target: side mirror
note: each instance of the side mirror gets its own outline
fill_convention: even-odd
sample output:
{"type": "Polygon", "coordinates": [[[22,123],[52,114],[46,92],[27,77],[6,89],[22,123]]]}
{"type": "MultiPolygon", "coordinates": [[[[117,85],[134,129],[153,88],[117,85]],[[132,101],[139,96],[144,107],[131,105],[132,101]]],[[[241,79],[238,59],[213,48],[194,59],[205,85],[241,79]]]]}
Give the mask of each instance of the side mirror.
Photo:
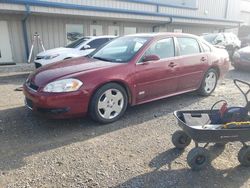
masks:
{"type": "Polygon", "coordinates": [[[90,46],[89,45],[85,45],[84,44],[83,49],[90,49],[90,46]]]}
{"type": "Polygon", "coordinates": [[[148,55],[144,56],[143,60],[141,61],[143,62],[156,61],[160,60],[159,56],[152,54],[153,55],[148,55]]]}

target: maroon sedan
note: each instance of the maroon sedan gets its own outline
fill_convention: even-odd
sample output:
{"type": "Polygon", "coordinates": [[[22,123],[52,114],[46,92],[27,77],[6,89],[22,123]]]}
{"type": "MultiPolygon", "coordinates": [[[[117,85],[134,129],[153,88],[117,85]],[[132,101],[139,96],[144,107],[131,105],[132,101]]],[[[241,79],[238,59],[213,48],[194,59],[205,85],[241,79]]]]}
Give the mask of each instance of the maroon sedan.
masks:
{"type": "Polygon", "coordinates": [[[216,86],[218,78],[222,77],[229,69],[229,60],[227,52],[222,49],[217,49],[206,42],[204,40],[193,35],[186,34],[164,33],[138,34],[121,37],[113,40],[87,57],[81,57],[49,65],[41,68],[32,73],[28,78],[24,85],[24,91],[27,107],[36,112],[42,113],[54,118],[62,118],[86,115],[88,112],[92,118],[97,121],[103,123],[109,123],[118,120],[124,113],[128,105],[135,105],[144,103],[183,93],[197,90],[201,94],[207,96],[213,92],[216,86]]]}

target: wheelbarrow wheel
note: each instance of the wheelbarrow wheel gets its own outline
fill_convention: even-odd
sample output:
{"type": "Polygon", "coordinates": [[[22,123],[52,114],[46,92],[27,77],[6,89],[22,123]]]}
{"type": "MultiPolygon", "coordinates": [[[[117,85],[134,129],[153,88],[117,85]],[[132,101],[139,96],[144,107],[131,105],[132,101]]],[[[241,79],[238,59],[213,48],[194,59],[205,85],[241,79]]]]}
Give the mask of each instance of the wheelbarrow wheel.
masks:
{"type": "Polygon", "coordinates": [[[250,147],[247,147],[245,146],[241,148],[238,154],[238,159],[241,164],[241,165],[246,166],[250,166],[250,147]]]}
{"type": "Polygon", "coordinates": [[[175,147],[179,149],[183,149],[187,147],[191,142],[191,138],[183,131],[179,130],[175,132],[172,136],[172,142],[175,147]]]}
{"type": "Polygon", "coordinates": [[[190,166],[192,170],[196,171],[200,170],[204,168],[208,165],[210,160],[209,157],[209,151],[208,153],[207,149],[200,147],[196,147],[198,148],[194,148],[188,153],[187,160],[188,165],[190,166]]]}

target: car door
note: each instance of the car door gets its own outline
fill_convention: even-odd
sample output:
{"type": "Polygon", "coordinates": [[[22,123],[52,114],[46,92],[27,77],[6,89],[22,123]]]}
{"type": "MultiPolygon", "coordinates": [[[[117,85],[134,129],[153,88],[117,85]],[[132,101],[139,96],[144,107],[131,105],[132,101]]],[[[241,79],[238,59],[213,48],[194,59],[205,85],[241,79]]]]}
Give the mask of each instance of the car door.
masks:
{"type": "Polygon", "coordinates": [[[176,75],[178,78],[178,86],[177,91],[179,92],[183,92],[196,89],[198,88],[203,78],[203,77],[208,65],[208,54],[202,51],[202,50],[197,40],[198,39],[187,37],[177,37],[176,40],[177,40],[178,48],[178,59],[177,57],[176,62],[179,66],[178,65],[178,70],[176,70],[176,75]]]}
{"type": "Polygon", "coordinates": [[[144,102],[163,97],[164,96],[173,94],[176,90],[177,86],[177,79],[175,73],[177,66],[175,62],[175,47],[173,38],[166,38],[154,42],[147,50],[143,56],[142,55],[141,61],[136,64],[136,72],[135,81],[136,99],[138,104],[144,102]],[[155,55],[159,57],[159,60],[144,62],[143,63],[143,59],[150,55],[155,55]]]}

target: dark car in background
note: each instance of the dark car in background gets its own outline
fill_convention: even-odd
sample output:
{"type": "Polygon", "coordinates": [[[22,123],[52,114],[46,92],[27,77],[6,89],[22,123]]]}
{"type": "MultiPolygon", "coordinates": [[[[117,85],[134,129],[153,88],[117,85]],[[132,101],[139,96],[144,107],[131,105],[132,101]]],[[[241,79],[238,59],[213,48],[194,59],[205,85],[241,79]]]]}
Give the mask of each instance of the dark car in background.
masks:
{"type": "Polygon", "coordinates": [[[78,116],[82,116],[88,114],[95,120],[102,123],[109,123],[118,120],[124,113],[128,105],[136,105],[192,91],[198,91],[201,95],[208,96],[213,92],[217,84],[217,80],[225,74],[229,68],[229,60],[228,53],[223,49],[217,49],[199,37],[190,34],[164,33],[155,33],[151,34],[140,34],[124,36],[113,40],[91,54],[89,56],[71,59],[49,65],[38,69],[30,75],[24,84],[24,94],[26,98],[26,105],[34,111],[42,113],[54,118],[62,118],[78,116]]]}
{"type": "Polygon", "coordinates": [[[241,42],[241,47],[243,47],[250,46],[250,34],[244,37],[240,38],[241,42]]]}
{"type": "Polygon", "coordinates": [[[241,42],[241,47],[245,47],[250,45],[250,26],[248,25],[244,25],[240,27],[238,33],[238,35],[242,43],[241,42]]]}
{"type": "Polygon", "coordinates": [[[209,33],[211,34],[207,34],[203,35],[203,38],[208,42],[213,45],[224,46],[227,51],[228,51],[230,58],[232,58],[235,51],[241,48],[241,42],[235,34],[231,33],[209,33]]]}
{"type": "Polygon", "coordinates": [[[234,53],[232,64],[236,70],[244,69],[245,70],[250,70],[250,46],[248,46],[243,48],[242,48],[234,53]]]}

